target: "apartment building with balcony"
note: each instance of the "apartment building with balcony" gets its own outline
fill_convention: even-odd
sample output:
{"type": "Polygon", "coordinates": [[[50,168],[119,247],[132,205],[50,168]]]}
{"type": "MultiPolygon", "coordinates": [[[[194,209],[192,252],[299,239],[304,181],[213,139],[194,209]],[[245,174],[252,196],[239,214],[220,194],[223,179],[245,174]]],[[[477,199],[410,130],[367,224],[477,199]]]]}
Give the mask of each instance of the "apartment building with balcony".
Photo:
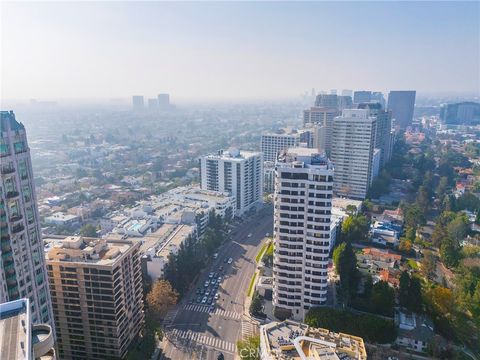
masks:
{"type": "Polygon", "coordinates": [[[29,298],[30,313],[33,324],[46,323],[53,326],[53,320],[51,304],[43,254],[43,246],[41,236],[41,231],[31,161],[26,132],[24,125],[16,120],[15,115],[12,111],[0,111],[0,118],[0,282],[0,303],[26,298],[29,298]]]}
{"type": "Polygon", "coordinates": [[[257,205],[262,203],[263,199],[263,156],[261,152],[243,151],[236,149],[230,149],[230,150],[204,156],[200,160],[200,179],[201,189],[219,192],[226,192],[235,198],[235,214],[240,216],[257,205]]]}
{"type": "Polygon", "coordinates": [[[276,163],[276,171],[274,201],[274,238],[273,285],[273,304],[276,311],[283,312],[288,316],[292,315],[294,319],[303,320],[306,314],[311,307],[323,305],[326,301],[327,287],[327,274],[331,237],[331,215],[334,171],[333,166],[329,159],[315,149],[303,148],[291,148],[279,156],[276,163]]]}
{"type": "Polygon", "coordinates": [[[46,258],[51,291],[53,310],[57,334],[58,357],[62,359],[91,359],[124,358],[132,341],[139,335],[144,323],[141,264],[139,251],[140,242],[121,240],[90,238],[71,236],[63,239],[53,239],[47,243],[46,258]]]}

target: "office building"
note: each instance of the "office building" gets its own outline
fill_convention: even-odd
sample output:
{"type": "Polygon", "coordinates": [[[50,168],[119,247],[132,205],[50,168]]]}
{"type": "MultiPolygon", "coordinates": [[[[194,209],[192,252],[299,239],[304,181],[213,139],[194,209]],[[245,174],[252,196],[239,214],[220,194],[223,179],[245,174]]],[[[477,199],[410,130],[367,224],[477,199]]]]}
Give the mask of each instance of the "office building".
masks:
{"type": "Polygon", "coordinates": [[[170,107],[170,98],[169,94],[159,94],[157,98],[158,100],[158,107],[162,109],[166,109],[170,107]]]}
{"type": "Polygon", "coordinates": [[[462,103],[443,104],[441,108],[440,117],[443,123],[449,125],[462,125],[466,124],[468,125],[478,123],[480,122],[480,103],[470,102],[460,102],[462,103]]]}
{"type": "Polygon", "coordinates": [[[351,96],[338,96],[337,99],[337,108],[340,112],[341,111],[344,109],[348,109],[353,107],[353,103],[352,98],[351,96]]]}
{"type": "Polygon", "coordinates": [[[416,94],[416,91],[390,91],[388,98],[388,102],[387,109],[392,112],[392,116],[395,120],[395,123],[398,128],[406,129],[409,126],[411,126],[413,118],[416,94]]]}
{"type": "Polygon", "coordinates": [[[133,110],[136,111],[140,111],[144,110],[144,97],[142,96],[132,96],[132,102],[133,110]]]}
{"type": "Polygon", "coordinates": [[[354,92],[353,101],[356,104],[363,103],[367,103],[371,101],[372,96],[372,92],[371,91],[367,91],[364,90],[360,91],[356,91],[354,92]]]}
{"type": "Polygon", "coordinates": [[[0,268],[0,303],[28,297],[29,301],[31,319],[34,324],[43,323],[53,324],[52,310],[43,254],[43,247],[38,209],[30,154],[25,127],[17,121],[13,112],[0,111],[0,179],[0,247],[1,251],[0,268]]]}
{"type": "Polygon", "coordinates": [[[314,328],[302,323],[295,322],[290,320],[286,320],[282,322],[271,322],[260,327],[260,360],[307,360],[367,360],[367,354],[364,342],[361,337],[351,335],[343,333],[338,333],[322,328],[314,328]]]}
{"type": "Polygon", "coordinates": [[[328,156],[331,152],[332,136],[332,132],[333,120],[339,113],[336,107],[313,107],[309,109],[304,111],[303,116],[304,114],[303,121],[305,127],[308,124],[318,124],[324,127],[324,147],[328,156]]]}
{"type": "Polygon", "coordinates": [[[342,112],[342,116],[336,117],[333,123],[333,133],[331,159],[335,167],[335,192],[337,196],[363,200],[366,196],[369,187],[371,183],[373,153],[375,146],[376,124],[376,118],[370,115],[369,109],[347,109],[342,112]]]}
{"type": "Polygon", "coordinates": [[[274,192],[275,176],[275,162],[271,161],[265,161],[264,164],[264,192],[268,194],[272,194],[274,192]]]}
{"type": "Polygon", "coordinates": [[[301,136],[300,132],[294,129],[282,129],[275,133],[263,133],[261,139],[261,149],[263,156],[264,161],[275,161],[278,153],[290,147],[294,147],[298,146],[301,141],[301,136]]]}
{"type": "Polygon", "coordinates": [[[293,318],[303,320],[309,308],[325,304],[327,291],[327,269],[329,260],[330,240],[330,226],[333,186],[333,168],[332,163],[315,149],[301,148],[292,148],[279,155],[276,164],[276,170],[274,204],[274,243],[275,253],[273,263],[273,304],[277,311],[293,318]]]}
{"type": "Polygon", "coordinates": [[[24,298],[4,303],[0,303],[0,359],[11,360],[32,360],[36,359],[45,360],[56,360],[56,355],[54,345],[54,334],[51,326],[47,324],[33,324],[30,304],[28,298],[24,298]]]}
{"type": "Polygon", "coordinates": [[[375,102],[379,103],[382,107],[384,110],[386,105],[385,99],[382,92],[372,92],[371,97],[371,102],[375,102]]]}
{"type": "Polygon", "coordinates": [[[144,323],[142,283],[142,278],[139,251],[140,243],[124,240],[111,240],[71,236],[63,239],[50,240],[46,245],[46,255],[52,298],[57,337],[58,356],[62,359],[91,359],[124,358],[131,343],[139,335],[144,323]]]}
{"type": "Polygon", "coordinates": [[[341,95],[344,96],[352,97],[353,93],[353,90],[345,89],[343,91],[342,89],[341,95]]]}
{"type": "Polygon", "coordinates": [[[384,110],[380,103],[376,102],[369,103],[364,103],[358,104],[358,109],[369,109],[370,115],[376,117],[376,124],[375,147],[381,150],[380,157],[380,167],[384,167],[388,162],[391,158],[391,151],[392,143],[391,145],[392,119],[392,115],[390,111],[384,110]]]}
{"type": "Polygon", "coordinates": [[[315,103],[315,107],[327,107],[336,108],[338,99],[336,94],[318,94],[316,98],[315,103]]]}
{"type": "Polygon", "coordinates": [[[153,99],[148,99],[148,106],[149,110],[156,110],[158,107],[158,100],[155,98],[151,98],[153,99]]]}
{"type": "Polygon", "coordinates": [[[220,151],[216,154],[212,154],[204,156],[200,159],[200,180],[201,188],[205,190],[210,190],[223,192],[227,192],[235,197],[236,209],[235,213],[240,216],[263,201],[263,156],[261,152],[240,151],[237,149],[231,149],[227,151],[220,151]]]}

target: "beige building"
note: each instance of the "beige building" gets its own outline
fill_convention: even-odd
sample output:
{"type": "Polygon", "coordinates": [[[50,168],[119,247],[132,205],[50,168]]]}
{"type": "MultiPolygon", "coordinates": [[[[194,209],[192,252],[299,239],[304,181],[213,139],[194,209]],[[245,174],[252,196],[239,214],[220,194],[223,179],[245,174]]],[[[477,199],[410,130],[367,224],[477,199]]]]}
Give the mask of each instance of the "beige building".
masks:
{"type": "Polygon", "coordinates": [[[305,360],[309,359],[324,360],[367,360],[367,355],[363,339],[359,337],[342,333],[338,333],[321,328],[312,328],[305,324],[295,322],[287,320],[282,322],[274,322],[261,326],[260,333],[260,359],[265,360],[305,360]]]}
{"type": "Polygon", "coordinates": [[[127,353],[129,345],[139,334],[144,322],[141,267],[139,252],[140,243],[123,240],[111,240],[71,236],[64,239],[53,239],[47,242],[46,260],[56,327],[58,352],[60,359],[92,359],[123,358],[127,353]]]}

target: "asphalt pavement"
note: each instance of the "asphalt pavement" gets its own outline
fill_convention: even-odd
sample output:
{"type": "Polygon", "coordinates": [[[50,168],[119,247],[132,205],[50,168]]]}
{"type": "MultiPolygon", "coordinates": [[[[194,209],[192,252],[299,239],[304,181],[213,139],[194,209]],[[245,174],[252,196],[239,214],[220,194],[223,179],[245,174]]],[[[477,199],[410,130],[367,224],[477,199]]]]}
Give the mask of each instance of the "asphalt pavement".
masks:
{"type": "Polygon", "coordinates": [[[272,205],[266,205],[263,209],[234,228],[232,232],[232,239],[220,247],[218,251],[218,257],[202,271],[196,283],[175,309],[170,312],[164,324],[167,339],[162,358],[175,360],[188,359],[195,359],[216,360],[219,354],[223,353],[225,360],[234,359],[237,341],[244,336],[254,332],[254,328],[244,316],[244,302],[250,282],[256,267],[255,259],[263,244],[266,233],[273,234],[273,209],[272,205]],[[206,279],[210,281],[209,272],[215,272],[217,279],[220,274],[223,278],[216,291],[219,295],[219,299],[215,301],[215,309],[210,309],[208,304],[197,303],[197,298],[206,296],[196,294],[198,288],[215,293],[215,287],[211,285],[204,287],[206,279]],[[232,257],[232,264],[224,262],[232,257]],[[223,272],[219,269],[223,265],[223,272]]]}

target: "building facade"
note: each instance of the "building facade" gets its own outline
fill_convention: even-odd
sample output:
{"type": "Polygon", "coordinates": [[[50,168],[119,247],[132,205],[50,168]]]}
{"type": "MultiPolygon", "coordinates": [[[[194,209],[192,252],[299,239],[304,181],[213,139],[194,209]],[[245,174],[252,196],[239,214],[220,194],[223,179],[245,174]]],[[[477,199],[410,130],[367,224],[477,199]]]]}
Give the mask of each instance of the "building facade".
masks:
{"type": "Polygon", "coordinates": [[[132,96],[132,106],[134,111],[140,111],[144,110],[144,96],[136,95],[137,96],[132,96]]]}
{"type": "Polygon", "coordinates": [[[24,125],[17,121],[13,112],[1,111],[0,116],[0,128],[1,132],[0,145],[0,246],[1,255],[0,262],[0,302],[5,302],[25,298],[29,299],[31,318],[33,323],[47,323],[53,326],[53,320],[49,289],[44,262],[40,223],[31,162],[30,152],[24,125]]]}
{"type": "Polygon", "coordinates": [[[480,122],[480,103],[470,102],[460,102],[462,103],[444,104],[442,105],[440,115],[441,120],[446,124],[457,125],[469,124],[476,123],[480,122]]]}
{"type": "Polygon", "coordinates": [[[218,153],[204,156],[200,159],[200,180],[201,188],[205,190],[210,190],[223,192],[227,192],[235,197],[236,205],[236,215],[242,215],[247,211],[259,204],[263,202],[263,156],[261,152],[240,151],[236,149],[232,149],[228,151],[219,151],[218,153]]]}
{"type": "Polygon", "coordinates": [[[336,107],[313,107],[304,111],[304,117],[303,121],[305,127],[309,124],[316,124],[320,125],[324,127],[323,131],[324,141],[324,149],[328,156],[331,151],[332,140],[332,136],[333,120],[339,113],[336,107]]]}
{"type": "Polygon", "coordinates": [[[279,152],[280,152],[291,147],[297,147],[300,142],[300,133],[291,131],[290,132],[272,133],[266,133],[262,134],[261,141],[261,150],[263,154],[263,161],[270,161],[274,162],[279,152]]]}
{"type": "Polygon", "coordinates": [[[371,180],[376,130],[376,118],[371,116],[368,109],[348,109],[343,111],[342,116],[334,118],[331,159],[335,167],[335,195],[349,198],[362,200],[365,199],[371,180]]]}
{"type": "Polygon", "coordinates": [[[283,311],[297,319],[303,320],[309,308],[324,304],[326,300],[327,286],[327,273],[330,245],[330,223],[333,187],[333,167],[330,161],[315,149],[299,148],[293,148],[286,151],[278,157],[276,164],[276,170],[274,204],[274,235],[273,288],[273,304],[278,311],[283,311]]]}
{"type": "Polygon", "coordinates": [[[131,343],[140,334],[144,321],[141,265],[139,251],[140,243],[123,240],[111,240],[71,236],[47,244],[46,258],[51,290],[54,315],[57,332],[57,343],[59,359],[89,359],[124,358],[131,343]]]}
{"type": "Polygon", "coordinates": [[[363,103],[367,103],[371,101],[372,99],[372,92],[370,91],[360,90],[362,91],[355,91],[354,93],[353,102],[356,104],[363,103]]]}
{"type": "Polygon", "coordinates": [[[412,125],[413,116],[414,112],[414,108],[416,95],[416,91],[390,91],[388,98],[388,102],[387,109],[392,112],[392,116],[395,120],[395,124],[400,128],[404,129],[412,125]]]}

